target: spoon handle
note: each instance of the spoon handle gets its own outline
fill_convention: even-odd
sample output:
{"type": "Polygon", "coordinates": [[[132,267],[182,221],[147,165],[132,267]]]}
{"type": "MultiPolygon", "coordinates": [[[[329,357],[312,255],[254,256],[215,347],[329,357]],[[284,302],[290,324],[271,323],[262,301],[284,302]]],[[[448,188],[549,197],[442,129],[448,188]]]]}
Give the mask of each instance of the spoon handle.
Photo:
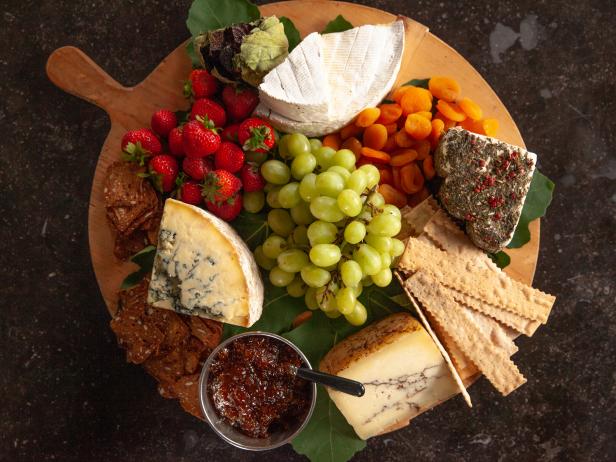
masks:
{"type": "Polygon", "coordinates": [[[301,378],[327,386],[339,391],[359,397],[363,396],[365,392],[365,389],[363,384],[354,380],[349,379],[306,368],[297,368],[297,372],[296,375],[301,378]]]}

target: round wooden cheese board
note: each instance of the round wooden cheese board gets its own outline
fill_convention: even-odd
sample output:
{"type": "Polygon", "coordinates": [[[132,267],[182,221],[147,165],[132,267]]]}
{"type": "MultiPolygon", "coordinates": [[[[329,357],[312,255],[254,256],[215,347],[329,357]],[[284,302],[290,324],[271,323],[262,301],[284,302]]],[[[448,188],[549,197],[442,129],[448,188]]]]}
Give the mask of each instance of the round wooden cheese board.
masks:
{"type": "MultiPolygon", "coordinates": [[[[114,315],[117,305],[117,294],[122,280],[135,269],[134,264],[120,262],[113,254],[113,236],[106,219],[103,190],[105,177],[109,165],[121,158],[120,139],[127,130],[149,126],[151,114],[160,107],[179,111],[189,106],[182,94],[183,83],[192,68],[183,43],[166,57],[143,82],[132,87],[123,87],[76,47],[65,47],[55,50],[49,58],[46,70],[51,81],[63,90],[100,107],[106,111],[111,121],[111,128],[99,156],[91,191],[88,222],[90,253],[98,284],[110,314],[114,315]]],[[[509,113],[494,91],[475,69],[451,47],[429,32],[424,25],[411,20],[403,61],[395,87],[412,79],[441,75],[452,76],[461,83],[463,94],[478,102],[488,117],[496,118],[500,123],[498,138],[516,145],[525,146],[520,133],[509,113]]],[[[286,16],[292,20],[304,38],[310,32],[322,30],[326,23],[341,14],[355,26],[391,22],[397,17],[393,14],[369,7],[343,2],[320,0],[296,0],[269,4],[259,7],[262,15],[286,16]]],[[[538,256],[540,228],[539,219],[530,224],[531,240],[520,249],[507,249],[512,261],[505,271],[511,277],[527,284],[532,283],[538,256]]],[[[462,371],[462,378],[470,384],[477,376],[476,370],[462,371]]]]}

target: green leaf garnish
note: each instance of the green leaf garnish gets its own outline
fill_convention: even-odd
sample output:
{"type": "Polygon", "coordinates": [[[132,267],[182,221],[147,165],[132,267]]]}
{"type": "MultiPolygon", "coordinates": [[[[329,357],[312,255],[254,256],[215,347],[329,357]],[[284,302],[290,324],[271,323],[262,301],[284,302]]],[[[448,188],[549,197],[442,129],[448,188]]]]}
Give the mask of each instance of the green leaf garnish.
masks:
{"type": "Polygon", "coordinates": [[[280,17],[279,20],[283,24],[286,37],[288,41],[288,49],[289,53],[300,43],[301,39],[300,34],[294,24],[289,18],[285,17],[280,17]]]}
{"type": "Polygon", "coordinates": [[[329,22],[321,33],[323,34],[339,32],[342,32],[353,28],[353,25],[348,21],[341,15],[338,15],[335,19],[329,22]]]}
{"type": "Polygon", "coordinates": [[[502,251],[492,254],[488,254],[488,255],[497,266],[501,269],[505,268],[509,265],[511,260],[509,255],[502,251]]]}
{"type": "Polygon", "coordinates": [[[511,241],[506,248],[518,248],[529,242],[530,238],[529,223],[537,218],[544,216],[548,207],[551,202],[555,185],[550,179],[545,176],[537,169],[535,169],[527,195],[524,204],[519,221],[511,241]]]}
{"type": "Polygon", "coordinates": [[[429,78],[425,78],[427,79],[413,79],[401,85],[402,86],[414,86],[423,88],[428,89],[429,78]]]}
{"type": "Polygon", "coordinates": [[[193,37],[208,31],[227,27],[239,23],[251,22],[260,18],[260,13],[258,7],[248,0],[194,0],[190,8],[186,24],[193,37]]]}
{"type": "Polygon", "coordinates": [[[124,290],[128,289],[136,285],[148,274],[152,271],[153,264],[156,252],[156,247],[152,245],[146,247],[131,257],[131,261],[139,266],[138,270],[128,275],[123,281],[120,288],[124,290]]]}

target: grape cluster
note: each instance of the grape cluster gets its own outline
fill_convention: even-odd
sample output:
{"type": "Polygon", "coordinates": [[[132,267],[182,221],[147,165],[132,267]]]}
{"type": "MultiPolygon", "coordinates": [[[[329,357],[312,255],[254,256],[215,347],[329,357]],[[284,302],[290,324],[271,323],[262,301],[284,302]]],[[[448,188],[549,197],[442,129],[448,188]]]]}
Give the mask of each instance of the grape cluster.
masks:
{"type": "Polygon", "coordinates": [[[394,259],[403,253],[404,244],[395,237],[401,229],[401,214],[397,207],[385,203],[383,196],[377,190],[380,174],[372,164],[355,168],[356,157],[349,149],[336,150],[321,145],[321,141],[296,133],[283,136],[279,144],[279,153],[286,162],[274,159],[263,162],[260,172],[268,183],[266,200],[271,209],[266,219],[271,233],[254,252],[257,263],[269,273],[270,282],[276,287],[286,287],[288,294],[294,297],[304,296],[306,305],[312,310],[321,309],[332,319],[343,315],[352,325],[362,325],[367,319],[366,308],[358,299],[363,287],[373,284],[382,287],[389,285],[392,279],[391,267],[394,259]]]}

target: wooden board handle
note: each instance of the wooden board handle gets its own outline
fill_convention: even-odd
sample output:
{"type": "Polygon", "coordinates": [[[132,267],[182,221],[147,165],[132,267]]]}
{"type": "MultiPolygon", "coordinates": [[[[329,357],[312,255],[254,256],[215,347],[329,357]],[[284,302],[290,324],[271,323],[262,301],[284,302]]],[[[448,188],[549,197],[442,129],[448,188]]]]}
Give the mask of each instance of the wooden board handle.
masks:
{"type": "Polygon", "coordinates": [[[125,94],[131,90],[121,85],[111,77],[91,59],[87,55],[77,48],[72,46],[66,46],[55,50],[49,57],[46,66],[46,71],[50,80],[57,86],[67,92],[94,104],[100,107],[109,113],[112,106],[119,101],[123,101],[122,94],[125,94]]]}

